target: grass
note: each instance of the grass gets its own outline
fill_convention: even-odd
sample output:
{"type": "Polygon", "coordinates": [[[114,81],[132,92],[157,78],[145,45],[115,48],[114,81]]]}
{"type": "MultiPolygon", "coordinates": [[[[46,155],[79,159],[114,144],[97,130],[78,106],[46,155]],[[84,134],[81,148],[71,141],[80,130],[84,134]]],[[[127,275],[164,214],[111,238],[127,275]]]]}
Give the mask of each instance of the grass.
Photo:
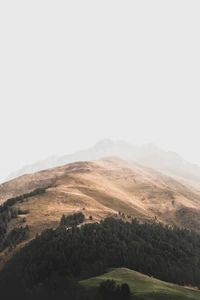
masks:
{"type": "Polygon", "coordinates": [[[140,273],[124,268],[120,268],[116,269],[112,269],[107,273],[98,277],[91,278],[80,282],[85,286],[88,291],[94,291],[99,285],[103,280],[111,279],[115,280],[117,284],[128,283],[130,287],[132,294],[132,299],[149,300],[179,300],[196,299],[200,299],[200,293],[199,291],[164,282],[144,275],[140,273]]]}

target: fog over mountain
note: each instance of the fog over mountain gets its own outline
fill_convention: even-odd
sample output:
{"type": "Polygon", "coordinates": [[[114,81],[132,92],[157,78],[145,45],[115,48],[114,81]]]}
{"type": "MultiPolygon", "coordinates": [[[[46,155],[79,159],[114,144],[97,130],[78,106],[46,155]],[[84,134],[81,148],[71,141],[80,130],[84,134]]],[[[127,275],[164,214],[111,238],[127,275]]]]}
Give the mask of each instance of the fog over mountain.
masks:
{"type": "Polygon", "coordinates": [[[139,146],[131,144],[125,141],[114,141],[110,139],[101,139],[94,147],[77,152],[68,155],[60,156],[52,156],[40,161],[38,161],[33,164],[25,166],[20,170],[9,175],[6,179],[6,181],[11,180],[22,175],[37,172],[41,170],[62,166],[69,163],[80,161],[87,161],[96,160],[108,156],[117,156],[123,159],[136,161],[143,165],[151,167],[155,169],[166,173],[172,176],[177,176],[183,179],[190,180],[196,182],[200,182],[200,168],[196,165],[190,163],[184,160],[181,156],[174,152],[170,151],[165,151],[158,147],[154,144],[148,144],[139,146]]]}
{"type": "Polygon", "coordinates": [[[200,1],[147,1],[91,1],[10,0],[0,2],[0,83],[0,298],[7,300],[19,299],[24,300],[165,300],[200,300],[200,144],[198,134],[200,126],[199,108],[200,92],[200,35],[200,1]]]}
{"type": "MultiPolygon", "coordinates": [[[[23,0],[19,1],[0,1],[0,19],[2,31],[1,40],[0,72],[1,86],[0,92],[1,106],[0,126],[1,130],[0,169],[0,181],[23,166],[34,164],[23,169],[22,174],[62,163],[65,158],[49,157],[53,154],[63,155],[90,148],[100,139],[107,137],[116,140],[124,140],[137,145],[154,142],[166,151],[173,150],[180,154],[187,160],[200,165],[200,144],[198,140],[197,130],[200,126],[199,112],[200,52],[199,30],[200,26],[199,10],[199,1],[158,1],[130,1],[125,6],[123,1],[78,2],[61,1],[60,5],[46,0],[30,2],[23,0]],[[33,163],[48,157],[47,161],[40,162],[38,166],[33,163]]],[[[75,155],[79,158],[67,156],[66,162],[82,159],[99,156],[93,148],[88,152],[75,155]]],[[[120,143],[120,148],[128,147],[120,143]]],[[[134,147],[136,153],[138,148],[134,147]]]]}

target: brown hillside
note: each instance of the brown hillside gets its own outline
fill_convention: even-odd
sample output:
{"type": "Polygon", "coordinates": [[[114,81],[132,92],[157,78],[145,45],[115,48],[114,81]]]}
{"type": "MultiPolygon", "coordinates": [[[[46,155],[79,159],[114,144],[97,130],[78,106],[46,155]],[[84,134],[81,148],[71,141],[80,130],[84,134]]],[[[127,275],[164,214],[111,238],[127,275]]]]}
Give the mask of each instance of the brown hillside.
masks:
{"type": "MultiPolygon", "coordinates": [[[[94,162],[79,162],[56,168],[51,169],[28,175],[25,175],[16,179],[0,185],[0,199],[1,203],[9,198],[26,193],[40,187],[49,187],[44,194],[32,197],[22,203],[16,204],[22,209],[28,209],[27,219],[26,223],[31,226],[30,238],[41,232],[45,228],[58,226],[62,214],[69,214],[78,211],[83,211],[87,219],[92,215],[95,222],[108,216],[116,215],[120,211],[126,215],[130,215],[143,221],[152,220],[156,215],[157,220],[171,224],[200,230],[200,194],[189,186],[149,168],[141,166],[132,162],[124,161],[118,158],[112,158],[108,157],[94,162]]],[[[10,228],[21,225],[22,215],[8,223],[10,228]]]]}

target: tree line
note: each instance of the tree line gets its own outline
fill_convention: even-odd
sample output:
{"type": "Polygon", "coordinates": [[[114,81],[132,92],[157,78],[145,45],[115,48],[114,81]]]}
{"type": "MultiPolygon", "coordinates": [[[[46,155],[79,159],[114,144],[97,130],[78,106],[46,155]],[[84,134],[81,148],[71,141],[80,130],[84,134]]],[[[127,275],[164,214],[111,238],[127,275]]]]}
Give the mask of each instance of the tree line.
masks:
{"type": "Polygon", "coordinates": [[[45,192],[48,187],[44,187],[42,188],[38,188],[28,193],[7,199],[1,206],[0,204],[0,213],[2,213],[8,210],[8,208],[17,203],[18,202],[22,202],[26,199],[32,197],[36,195],[39,195],[45,193],[45,192]]]}
{"type": "Polygon", "coordinates": [[[127,300],[131,299],[131,293],[129,285],[126,283],[120,284],[122,285],[117,285],[115,281],[113,280],[107,280],[101,282],[96,294],[96,300],[127,300]]]}
{"type": "Polygon", "coordinates": [[[63,215],[60,222],[60,226],[65,226],[67,227],[76,226],[82,223],[83,223],[83,222],[85,218],[84,214],[81,212],[77,212],[79,213],[73,213],[75,214],[65,216],[63,213],[63,215]]]}

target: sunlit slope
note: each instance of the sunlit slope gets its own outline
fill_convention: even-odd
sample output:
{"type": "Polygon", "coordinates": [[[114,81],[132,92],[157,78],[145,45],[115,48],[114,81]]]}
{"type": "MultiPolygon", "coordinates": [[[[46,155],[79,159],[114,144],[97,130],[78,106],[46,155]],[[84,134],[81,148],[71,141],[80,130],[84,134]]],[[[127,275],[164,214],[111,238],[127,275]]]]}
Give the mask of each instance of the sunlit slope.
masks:
{"type": "MultiPolygon", "coordinates": [[[[116,158],[109,157],[93,162],[80,162],[39,172],[34,174],[25,175],[16,179],[0,185],[0,201],[2,202],[9,198],[24,194],[41,187],[45,187],[47,191],[43,194],[37,195],[17,204],[21,209],[30,211],[26,216],[26,223],[31,226],[30,237],[34,237],[37,232],[39,233],[46,228],[58,226],[62,214],[70,214],[79,211],[83,211],[86,217],[86,222],[89,222],[89,216],[93,216],[93,221],[99,221],[108,216],[117,216],[119,212],[123,213],[128,221],[127,215],[142,221],[154,220],[195,229],[200,229],[200,194],[189,186],[167,176],[148,168],[116,158]]],[[[13,219],[9,224],[9,228],[20,225],[20,218],[25,216],[19,216],[18,219],[13,219]]]]}
{"type": "Polygon", "coordinates": [[[133,296],[137,299],[153,300],[157,299],[162,300],[166,299],[171,300],[175,299],[177,300],[196,299],[200,299],[200,291],[192,290],[172,284],[168,283],[149,277],[137,272],[124,268],[119,268],[117,269],[112,269],[107,273],[98,277],[91,278],[80,282],[88,289],[90,293],[90,288],[94,288],[98,287],[100,283],[104,280],[112,279],[116,281],[117,284],[128,283],[130,287],[133,296]]]}

